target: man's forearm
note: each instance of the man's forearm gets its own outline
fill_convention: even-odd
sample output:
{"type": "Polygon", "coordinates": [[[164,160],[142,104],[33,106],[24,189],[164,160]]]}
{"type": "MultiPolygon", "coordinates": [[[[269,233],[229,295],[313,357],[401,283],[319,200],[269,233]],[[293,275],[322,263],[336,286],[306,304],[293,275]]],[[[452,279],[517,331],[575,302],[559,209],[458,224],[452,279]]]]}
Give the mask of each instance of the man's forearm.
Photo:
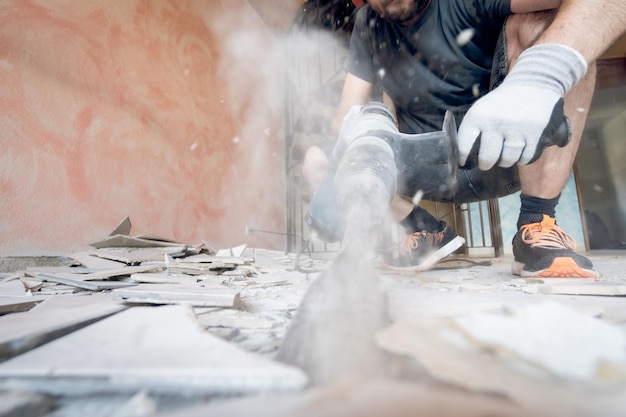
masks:
{"type": "Polygon", "coordinates": [[[579,51],[588,63],[595,61],[620,35],[626,31],[626,4],[624,0],[563,0],[555,19],[542,35],[538,39],[536,43],[557,43],[569,46],[579,51]]]}

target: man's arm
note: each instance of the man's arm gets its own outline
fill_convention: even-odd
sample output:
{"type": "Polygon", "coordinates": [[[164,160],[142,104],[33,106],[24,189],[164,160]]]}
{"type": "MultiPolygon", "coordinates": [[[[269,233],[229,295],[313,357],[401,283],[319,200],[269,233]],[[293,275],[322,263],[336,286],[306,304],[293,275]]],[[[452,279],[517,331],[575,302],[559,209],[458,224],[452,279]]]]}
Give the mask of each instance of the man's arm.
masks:
{"type": "Polygon", "coordinates": [[[511,12],[516,14],[523,13],[529,13],[538,11],[549,10],[557,8],[562,2],[562,0],[511,0],[510,4],[511,12]]]}
{"type": "Polygon", "coordinates": [[[345,116],[352,106],[366,104],[370,99],[373,88],[372,84],[359,78],[352,74],[348,73],[345,80],[341,99],[333,120],[332,127],[334,132],[338,133],[340,129],[345,116]]]}
{"type": "MultiPolygon", "coordinates": [[[[486,171],[496,164],[502,167],[508,167],[516,163],[527,164],[537,159],[544,147],[553,144],[553,134],[560,125],[563,118],[563,97],[585,75],[588,64],[594,62],[626,29],[626,8],[621,0],[562,0],[554,19],[534,44],[520,55],[512,69],[500,86],[479,100],[471,107],[459,128],[458,139],[460,164],[464,165],[469,155],[478,147],[478,167],[486,171]]],[[[511,0],[512,11],[525,11],[537,4],[536,0],[511,0]]]]}
{"type": "Polygon", "coordinates": [[[623,0],[511,0],[511,12],[516,13],[527,13],[544,10],[559,8],[558,12],[554,20],[535,43],[555,43],[569,46],[581,53],[588,63],[595,61],[626,29],[626,5],[623,0]]]}
{"type": "Polygon", "coordinates": [[[626,31],[626,3],[622,0],[563,0],[555,19],[537,41],[536,44],[553,43],[567,45],[578,51],[588,63],[594,62],[620,35],[626,31]]]}

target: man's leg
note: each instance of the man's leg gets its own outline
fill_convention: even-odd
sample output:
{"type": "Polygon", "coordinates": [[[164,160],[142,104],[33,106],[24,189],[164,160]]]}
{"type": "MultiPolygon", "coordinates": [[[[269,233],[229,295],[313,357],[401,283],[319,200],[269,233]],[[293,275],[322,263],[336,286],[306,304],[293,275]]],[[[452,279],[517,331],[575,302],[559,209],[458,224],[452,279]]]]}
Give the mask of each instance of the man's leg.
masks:
{"type": "MultiPolygon", "coordinates": [[[[571,142],[563,148],[547,147],[540,158],[534,164],[518,166],[521,188],[521,196],[522,206],[517,226],[519,230],[513,241],[513,249],[516,261],[513,272],[522,276],[551,277],[593,277],[597,276],[590,261],[578,254],[574,253],[575,245],[573,239],[564,233],[555,223],[555,210],[560,194],[570,175],[582,135],[594,89],[596,72],[595,65],[590,65],[587,74],[565,97],[565,113],[571,124],[571,142]]],[[[551,20],[553,14],[549,12],[510,16],[506,24],[507,56],[510,64],[514,65],[516,57],[527,47],[531,45],[551,20]]]]}

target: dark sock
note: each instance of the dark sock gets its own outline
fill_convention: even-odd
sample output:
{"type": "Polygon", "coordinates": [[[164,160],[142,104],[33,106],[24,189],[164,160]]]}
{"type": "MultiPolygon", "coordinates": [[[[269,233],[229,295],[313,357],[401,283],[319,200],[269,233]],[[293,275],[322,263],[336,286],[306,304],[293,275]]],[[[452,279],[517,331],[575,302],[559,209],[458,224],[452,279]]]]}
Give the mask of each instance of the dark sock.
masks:
{"type": "Polygon", "coordinates": [[[406,229],[407,233],[411,234],[415,232],[424,230],[430,232],[439,232],[445,227],[445,223],[437,219],[424,209],[416,206],[406,218],[399,223],[406,229]]]}
{"type": "Polygon", "coordinates": [[[518,230],[522,225],[541,222],[544,214],[545,214],[553,218],[555,217],[555,209],[560,197],[560,195],[552,199],[543,199],[541,198],[528,196],[524,194],[520,194],[521,206],[520,213],[517,224],[518,230]]]}

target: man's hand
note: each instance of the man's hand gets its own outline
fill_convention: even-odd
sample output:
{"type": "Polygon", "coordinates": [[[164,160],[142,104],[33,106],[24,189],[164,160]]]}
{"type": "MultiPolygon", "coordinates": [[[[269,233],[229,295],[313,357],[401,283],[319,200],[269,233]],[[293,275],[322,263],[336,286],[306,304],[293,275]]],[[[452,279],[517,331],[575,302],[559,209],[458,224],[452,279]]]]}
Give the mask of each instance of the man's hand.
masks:
{"type": "Polygon", "coordinates": [[[527,164],[534,161],[546,145],[554,144],[551,137],[564,120],[563,107],[563,97],[585,74],[587,67],[585,60],[578,52],[569,47],[558,44],[543,44],[529,48],[521,54],[515,66],[500,86],[476,102],[464,117],[458,132],[459,162],[461,166],[465,166],[469,156],[475,157],[477,151],[478,165],[481,170],[487,170],[497,164],[502,167],[509,167],[516,163],[527,164]]]}

